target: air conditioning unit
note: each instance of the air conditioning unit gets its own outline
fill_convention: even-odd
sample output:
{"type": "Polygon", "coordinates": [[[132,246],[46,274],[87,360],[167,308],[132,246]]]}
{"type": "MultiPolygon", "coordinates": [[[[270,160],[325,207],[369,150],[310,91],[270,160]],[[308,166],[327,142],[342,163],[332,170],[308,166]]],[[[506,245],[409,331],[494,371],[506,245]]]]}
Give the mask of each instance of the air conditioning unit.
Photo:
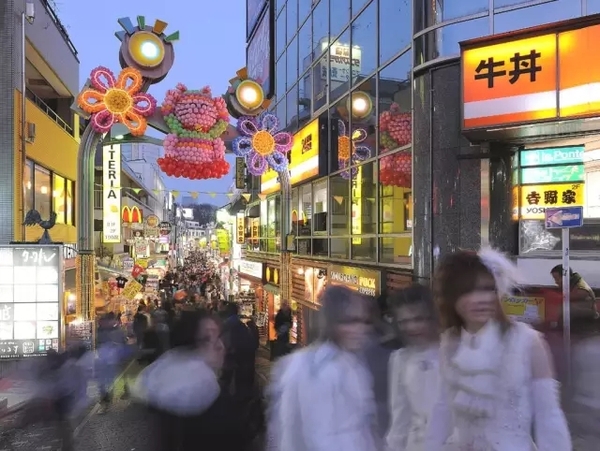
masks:
{"type": "Polygon", "coordinates": [[[26,140],[28,143],[32,143],[35,141],[36,135],[36,124],[31,122],[27,122],[26,125],[26,140]]]}

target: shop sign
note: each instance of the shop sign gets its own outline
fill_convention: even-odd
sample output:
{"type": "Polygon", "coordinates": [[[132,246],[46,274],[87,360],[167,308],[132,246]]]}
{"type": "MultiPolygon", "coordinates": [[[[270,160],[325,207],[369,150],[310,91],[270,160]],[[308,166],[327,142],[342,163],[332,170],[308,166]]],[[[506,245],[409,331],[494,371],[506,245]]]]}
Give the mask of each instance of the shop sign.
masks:
{"type": "MultiPolygon", "coordinates": [[[[292,148],[289,155],[290,159],[289,167],[291,183],[293,185],[318,175],[320,171],[319,162],[319,134],[320,128],[318,118],[310,123],[294,135],[292,148]]],[[[270,170],[261,176],[261,194],[269,194],[279,191],[280,187],[277,171],[270,170]]]]}
{"type": "Polygon", "coordinates": [[[600,40],[600,24],[557,33],[523,37],[498,43],[492,39],[484,43],[462,44],[462,56],[463,129],[468,129],[537,122],[546,119],[568,118],[592,115],[600,112],[600,96],[596,89],[600,67],[600,61],[596,58],[597,44],[600,40]],[[585,70],[581,70],[581,64],[585,61],[585,70]]]}
{"type": "Polygon", "coordinates": [[[513,188],[513,217],[517,220],[520,206],[520,219],[544,219],[545,215],[545,208],[550,207],[584,206],[584,201],[585,185],[583,183],[561,184],[527,185],[513,188]],[[519,188],[521,192],[520,197],[518,193],[519,188]]]}
{"type": "Polygon", "coordinates": [[[143,219],[143,215],[139,208],[136,206],[131,207],[127,206],[123,206],[121,214],[122,219],[123,223],[130,224],[134,223],[138,224],[142,223],[143,219]]]}
{"type": "Polygon", "coordinates": [[[223,229],[218,229],[215,231],[216,237],[216,242],[218,246],[219,251],[224,254],[229,253],[230,249],[230,245],[229,234],[227,230],[223,229]]]}
{"type": "Polygon", "coordinates": [[[149,215],[146,219],[146,226],[149,228],[158,228],[158,227],[160,223],[160,218],[159,220],[158,216],[151,214],[153,215],[149,215]]]}
{"type": "Polygon", "coordinates": [[[380,295],[381,273],[377,271],[354,267],[342,266],[330,266],[328,273],[329,282],[334,285],[343,285],[353,289],[362,294],[372,297],[376,297],[380,295]]]}
{"type": "Polygon", "coordinates": [[[123,297],[129,300],[133,300],[138,293],[140,293],[143,287],[140,283],[135,280],[130,280],[125,286],[121,294],[123,297]]]}
{"type": "Polygon", "coordinates": [[[578,165],[567,165],[540,167],[523,168],[521,171],[521,175],[520,182],[524,184],[547,183],[583,182],[585,177],[584,164],[578,165]]]}
{"type": "Polygon", "coordinates": [[[256,219],[252,219],[251,234],[251,238],[253,242],[257,242],[259,238],[260,219],[254,218],[256,219]]]}
{"type": "Polygon", "coordinates": [[[279,268],[267,265],[263,265],[263,283],[268,284],[279,286],[280,284],[280,273],[279,268]]]}
{"type": "Polygon", "coordinates": [[[241,260],[239,264],[238,270],[240,274],[247,275],[258,279],[262,279],[263,273],[263,264],[259,262],[254,262],[246,260],[241,260]]]}
{"type": "Polygon", "coordinates": [[[63,297],[62,290],[62,269],[61,265],[63,250],[57,245],[0,246],[0,273],[2,281],[0,288],[0,359],[8,359],[39,356],[45,356],[50,349],[58,350],[61,337],[60,315],[61,315],[60,301],[63,297]]]}
{"type": "MultiPolygon", "coordinates": [[[[321,75],[321,79],[326,82],[328,71],[330,74],[330,81],[333,83],[344,83],[359,76],[361,68],[361,50],[359,46],[352,46],[338,42],[330,45],[330,56],[329,61],[325,59],[320,68],[321,75]],[[329,62],[329,70],[328,69],[329,62]]],[[[321,43],[324,51],[328,44],[327,39],[321,43]]]]}
{"type": "Polygon", "coordinates": [[[246,182],[245,165],[245,158],[241,157],[236,157],[235,174],[235,181],[236,189],[241,189],[241,190],[245,189],[246,182]]]}
{"type": "Polygon", "coordinates": [[[520,158],[520,166],[523,167],[549,165],[580,164],[584,162],[585,148],[584,146],[569,146],[567,147],[548,148],[542,149],[522,150],[519,152],[520,158]]]}
{"type": "Polygon", "coordinates": [[[166,236],[170,234],[172,230],[172,224],[167,221],[161,221],[159,225],[159,232],[161,236],[166,236]]]}
{"type": "Polygon", "coordinates": [[[122,260],[123,266],[123,271],[129,273],[131,273],[134,267],[135,262],[133,258],[126,258],[122,260]]]}
{"type": "Polygon", "coordinates": [[[139,258],[135,260],[135,265],[136,265],[144,269],[148,268],[149,264],[149,259],[147,258],[139,258]]]}
{"type": "Polygon", "coordinates": [[[105,146],[103,149],[103,237],[102,239],[104,243],[121,243],[121,193],[120,189],[121,181],[121,155],[120,146],[105,146]]]}
{"type": "Polygon", "coordinates": [[[238,213],[236,217],[236,240],[237,244],[244,244],[245,242],[245,217],[243,213],[238,213]]]}
{"type": "Polygon", "coordinates": [[[515,320],[535,324],[541,323],[545,321],[545,298],[541,297],[512,296],[503,298],[501,302],[505,314],[515,320]]]}

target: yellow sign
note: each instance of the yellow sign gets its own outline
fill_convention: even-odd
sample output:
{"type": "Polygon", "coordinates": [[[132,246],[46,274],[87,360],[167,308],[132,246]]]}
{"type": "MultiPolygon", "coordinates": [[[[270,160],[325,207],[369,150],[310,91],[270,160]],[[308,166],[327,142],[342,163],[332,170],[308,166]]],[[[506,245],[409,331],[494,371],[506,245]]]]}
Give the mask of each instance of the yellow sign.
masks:
{"type": "Polygon", "coordinates": [[[140,283],[134,280],[130,280],[125,286],[122,293],[121,294],[122,296],[129,300],[133,300],[138,293],[140,293],[143,287],[140,283]]]}
{"type": "Polygon", "coordinates": [[[121,243],[121,237],[121,153],[120,146],[103,146],[103,237],[102,241],[105,243],[121,243]]]}
{"type": "Polygon", "coordinates": [[[149,215],[146,219],[146,225],[150,228],[157,228],[160,222],[160,219],[155,215],[149,215]]]}
{"type": "Polygon", "coordinates": [[[545,321],[545,298],[541,297],[512,296],[502,299],[502,307],[506,315],[516,320],[536,324],[545,321]]]}
{"type": "Polygon", "coordinates": [[[239,244],[244,244],[245,242],[245,218],[243,213],[238,213],[236,219],[236,242],[239,244]]]}
{"type": "MultiPolygon", "coordinates": [[[[291,176],[291,184],[293,185],[318,175],[319,171],[319,120],[315,119],[310,123],[294,135],[292,148],[290,152],[290,158],[289,169],[291,176]]],[[[277,179],[278,175],[276,171],[270,170],[261,176],[261,194],[269,194],[279,191],[280,185],[277,179]]]]}
{"type": "Polygon", "coordinates": [[[215,233],[216,233],[217,240],[219,249],[221,253],[225,253],[229,252],[230,248],[229,235],[228,231],[224,229],[217,229],[215,233]]]}
{"type": "Polygon", "coordinates": [[[252,218],[251,233],[251,238],[253,242],[257,241],[259,239],[259,235],[260,219],[256,218],[254,218],[253,220],[252,218]]]}
{"type": "Polygon", "coordinates": [[[146,258],[142,258],[135,260],[135,264],[145,269],[149,268],[148,267],[148,259],[146,258]]]}
{"type": "Polygon", "coordinates": [[[513,218],[517,219],[520,211],[520,219],[544,219],[545,215],[545,208],[550,207],[583,206],[585,189],[583,183],[569,183],[565,184],[527,185],[513,188],[513,218]],[[517,193],[520,188],[520,195],[517,193]],[[517,205],[516,201],[520,201],[517,205]]]}
{"type": "MultiPolygon", "coordinates": [[[[351,223],[351,234],[359,236],[362,234],[362,172],[363,168],[361,165],[357,170],[356,176],[352,180],[352,186],[351,223]]],[[[363,240],[359,237],[352,237],[352,244],[360,245],[363,240]]]]}

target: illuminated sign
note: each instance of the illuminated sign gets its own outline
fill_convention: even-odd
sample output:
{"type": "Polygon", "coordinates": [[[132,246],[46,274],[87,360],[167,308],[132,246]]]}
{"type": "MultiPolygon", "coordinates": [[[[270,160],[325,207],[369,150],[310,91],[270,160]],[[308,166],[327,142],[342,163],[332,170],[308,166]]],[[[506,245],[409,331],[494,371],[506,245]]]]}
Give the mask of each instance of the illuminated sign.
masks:
{"type": "Polygon", "coordinates": [[[247,275],[258,279],[262,279],[263,273],[263,264],[258,262],[254,262],[245,260],[241,260],[239,264],[238,270],[240,274],[247,275]]]}
{"type": "Polygon", "coordinates": [[[127,224],[136,223],[142,223],[143,219],[142,213],[137,206],[130,207],[125,205],[122,209],[121,216],[122,222],[127,224]]]}
{"type": "Polygon", "coordinates": [[[0,246],[0,359],[7,359],[40,356],[45,356],[50,349],[59,350],[61,335],[61,307],[63,276],[63,269],[61,265],[64,250],[57,245],[0,246]]]}
{"type": "Polygon", "coordinates": [[[521,169],[521,173],[520,182],[524,184],[556,183],[575,182],[583,182],[585,178],[584,164],[578,165],[564,165],[540,167],[530,167],[521,169]]]}
{"type": "Polygon", "coordinates": [[[280,281],[280,277],[279,268],[267,265],[263,265],[263,284],[270,284],[274,285],[279,286],[280,281]]]}
{"type": "Polygon", "coordinates": [[[584,201],[585,185],[582,183],[568,183],[562,184],[526,185],[513,188],[513,218],[518,220],[520,212],[520,219],[544,219],[545,215],[545,209],[549,207],[584,206],[584,201]]]}
{"type": "Polygon", "coordinates": [[[243,213],[238,213],[236,217],[236,242],[239,244],[244,244],[245,242],[245,218],[243,213]]]}
{"type": "Polygon", "coordinates": [[[121,243],[121,193],[120,189],[121,181],[121,153],[120,146],[105,146],[103,149],[103,243],[121,243]]]}
{"type": "Polygon", "coordinates": [[[236,157],[235,174],[235,181],[236,189],[244,189],[246,184],[245,163],[245,157],[236,157]]]}
{"type": "Polygon", "coordinates": [[[600,61],[596,56],[596,48],[600,38],[600,24],[574,30],[526,37],[507,42],[463,44],[462,52],[463,129],[469,129],[514,124],[537,122],[541,120],[579,117],[600,113],[600,92],[595,88],[600,81],[600,61]],[[581,70],[583,61],[586,69],[581,70]]]}
{"type": "MultiPolygon", "coordinates": [[[[319,175],[319,120],[315,119],[310,123],[294,135],[292,148],[290,154],[290,162],[289,167],[291,183],[293,185],[315,176],[319,175]]],[[[277,172],[270,170],[261,176],[261,194],[269,194],[279,191],[280,187],[277,172]]]]}
{"type": "Polygon", "coordinates": [[[258,218],[254,218],[253,220],[252,218],[251,233],[251,238],[253,242],[257,243],[259,238],[259,233],[260,221],[258,218]]]}
{"type": "Polygon", "coordinates": [[[381,274],[379,271],[369,270],[360,268],[344,266],[329,266],[328,275],[330,283],[334,285],[342,285],[347,286],[357,291],[362,294],[372,297],[380,296],[381,274]]]}
{"type": "MultiPolygon", "coordinates": [[[[338,42],[334,42],[330,48],[330,57],[328,63],[326,59],[321,64],[321,79],[326,81],[328,71],[330,74],[330,82],[344,83],[360,75],[361,65],[361,50],[359,46],[352,46],[338,42]]],[[[321,43],[322,50],[325,50],[328,44],[327,40],[321,43]]]]}
{"type": "MultiPolygon", "coordinates": [[[[358,166],[356,175],[352,180],[352,197],[351,212],[351,234],[360,236],[362,232],[362,176],[363,166],[358,166]]],[[[352,237],[352,244],[361,244],[362,240],[360,237],[352,237]]]]}
{"type": "Polygon", "coordinates": [[[566,146],[568,147],[547,148],[541,149],[523,150],[519,152],[520,158],[519,164],[522,167],[563,164],[584,163],[585,147],[583,146],[566,146]]]}

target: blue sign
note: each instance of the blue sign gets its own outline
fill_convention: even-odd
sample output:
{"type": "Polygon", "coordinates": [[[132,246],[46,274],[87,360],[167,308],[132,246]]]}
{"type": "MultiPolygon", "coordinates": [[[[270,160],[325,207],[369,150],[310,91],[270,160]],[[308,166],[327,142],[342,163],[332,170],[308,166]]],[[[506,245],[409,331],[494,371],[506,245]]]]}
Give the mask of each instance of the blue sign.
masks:
{"type": "Polygon", "coordinates": [[[568,228],[575,228],[582,227],[583,223],[583,207],[579,206],[575,206],[573,207],[551,208],[545,208],[545,225],[547,229],[568,228]]]}

